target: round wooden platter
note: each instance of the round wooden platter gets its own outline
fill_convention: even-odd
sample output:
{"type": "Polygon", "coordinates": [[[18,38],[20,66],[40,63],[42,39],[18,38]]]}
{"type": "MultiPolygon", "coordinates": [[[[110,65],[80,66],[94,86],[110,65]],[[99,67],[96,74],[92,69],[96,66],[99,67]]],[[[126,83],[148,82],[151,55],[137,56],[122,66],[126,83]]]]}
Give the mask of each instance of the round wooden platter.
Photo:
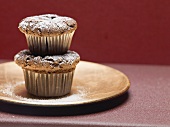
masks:
{"type": "Polygon", "coordinates": [[[21,68],[17,66],[14,62],[11,62],[0,64],[0,100],[12,103],[25,105],[36,106],[54,107],[57,106],[67,106],[83,104],[91,103],[100,101],[115,97],[120,95],[124,93],[129,89],[130,85],[129,79],[128,79],[126,75],[121,72],[117,70],[103,65],[90,62],[81,61],[77,66],[75,72],[71,93],[65,96],[58,98],[44,98],[38,97],[28,94],[25,88],[24,81],[23,73],[21,68]]]}

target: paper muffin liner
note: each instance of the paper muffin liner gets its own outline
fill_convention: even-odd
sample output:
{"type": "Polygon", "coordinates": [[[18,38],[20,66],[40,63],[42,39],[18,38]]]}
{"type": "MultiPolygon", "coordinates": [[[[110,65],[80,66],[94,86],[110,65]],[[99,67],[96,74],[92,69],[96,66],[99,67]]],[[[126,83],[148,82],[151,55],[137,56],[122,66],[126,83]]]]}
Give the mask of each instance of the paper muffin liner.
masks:
{"type": "Polygon", "coordinates": [[[54,55],[63,54],[67,52],[70,47],[72,40],[73,34],[74,36],[74,31],[71,33],[65,33],[61,35],[51,36],[37,36],[26,34],[25,34],[27,42],[29,49],[33,55],[38,55],[42,56],[49,55],[54,55]]]}
{"type": "Polygon", "coordinates": [[[23,69],[25,81],[25,85],[28,92],[29,93],[37,96],[46,97],[53,97],[62,96],[68,94],[71,90],[72,83],[74,72],[74,70],[70,72],[64,73],[39,73],[32,71],[24,69],[23,69]]]}

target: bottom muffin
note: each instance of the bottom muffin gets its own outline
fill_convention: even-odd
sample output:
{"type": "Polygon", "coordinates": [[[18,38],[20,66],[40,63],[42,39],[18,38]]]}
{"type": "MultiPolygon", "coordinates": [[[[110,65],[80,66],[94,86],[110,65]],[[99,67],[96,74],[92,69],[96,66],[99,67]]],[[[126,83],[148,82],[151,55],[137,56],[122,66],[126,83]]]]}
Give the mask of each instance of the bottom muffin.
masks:
{"type": "Polygon", "coordinates": [[[68,94],[71,90],[72,82],[74,74],[74,71],[76,67],[80,60],[80,58],[79,54],[73,51],[69,51],[66,53],[62,55],[44,56],[46,57],[37,56],[33,56],[29,50],[22,50],[17,54],[15,55],[14,60],[18,65],[22,67],[24,74],[25,84],[27,91],[31,94],[38,96],[47,97],[51,97],[62,96],[68,94]]]}

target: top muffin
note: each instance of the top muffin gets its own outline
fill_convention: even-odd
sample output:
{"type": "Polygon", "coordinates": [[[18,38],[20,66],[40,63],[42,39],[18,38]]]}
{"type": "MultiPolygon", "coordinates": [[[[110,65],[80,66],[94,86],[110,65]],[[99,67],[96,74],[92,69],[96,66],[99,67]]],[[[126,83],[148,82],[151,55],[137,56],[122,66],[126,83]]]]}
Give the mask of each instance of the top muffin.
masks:
{"type": "Polygon", "coordinates": [[[24,19],[20,22],[18,27],[21,32],[25,34],[28,34],[38,36],[51,36],[60,35],[66,33],[70,33],[76,30],[77,28],[77,23],[74,19],[69,17],[61,16],[54,14],[43,14],[45,15],[34,16],[28,17],[24,19]]]}

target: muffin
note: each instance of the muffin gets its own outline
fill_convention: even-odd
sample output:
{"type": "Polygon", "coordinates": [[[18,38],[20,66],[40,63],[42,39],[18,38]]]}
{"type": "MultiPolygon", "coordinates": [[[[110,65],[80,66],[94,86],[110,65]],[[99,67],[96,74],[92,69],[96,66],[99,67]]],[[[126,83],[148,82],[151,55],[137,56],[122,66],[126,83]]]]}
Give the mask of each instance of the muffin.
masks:
{"type": "Polygon", "coordinates": [[[54,55],[63,54],[67,52],[70,47],[74,33],[77,28],[77,22],[73,19],[69,17],[60,16],[55,14],[43,14],[45,15],[34,16],[28,17],[24,19],[20,22],[18,27],[21,32],[25,34],[27,42],[29,49],[33,55],[38,55],[42,56],[49,55],[54,55]]]}
{"type": "Polygon", "coordinates": [[[18,65],[22,67],[24,74],[25,83],[27,91],[31,94],[38,96],[47,97],[51,97],[62,96],[68,94],[71,90],[72,83],[74,72],[75,69],[80,60],[80,58],[79,54],[73,51],[68,50],[65,54],[61,55],[55,55],[42,57],[40,56],[35,56],[28,50],[22,50],[17,54],[15,55],[14,60],[18,65]]]}

